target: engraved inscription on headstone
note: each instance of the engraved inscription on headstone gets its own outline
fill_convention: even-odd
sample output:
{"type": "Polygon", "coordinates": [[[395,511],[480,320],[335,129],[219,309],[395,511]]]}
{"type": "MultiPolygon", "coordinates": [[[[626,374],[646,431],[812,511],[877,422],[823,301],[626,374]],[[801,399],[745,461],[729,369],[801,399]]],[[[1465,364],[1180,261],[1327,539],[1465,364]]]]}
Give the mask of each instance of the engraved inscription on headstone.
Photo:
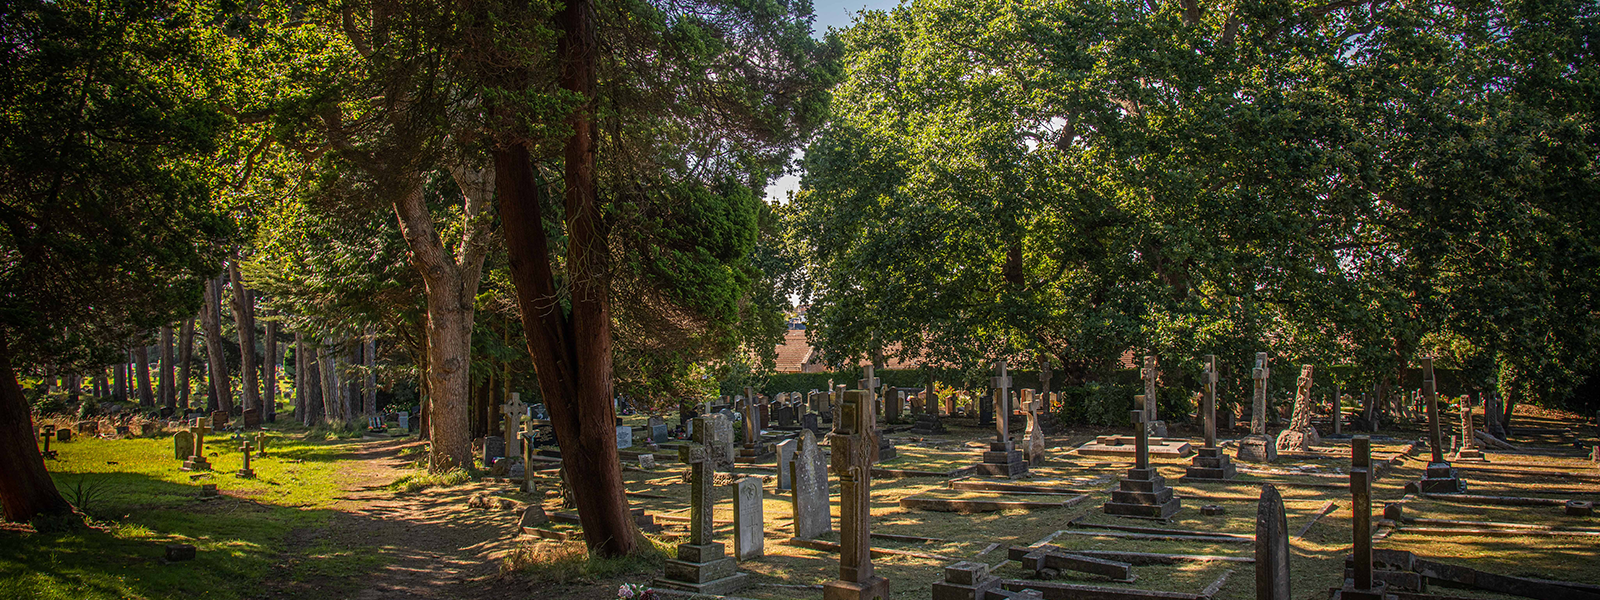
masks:
{"type": "Polygon", "coordinates": [[[764,549],[764,527],[762,478],[757,477],[744,477],[735,484],[736,499],[735,503],[736,557],[741,561],[762,557],[764,549]]]}

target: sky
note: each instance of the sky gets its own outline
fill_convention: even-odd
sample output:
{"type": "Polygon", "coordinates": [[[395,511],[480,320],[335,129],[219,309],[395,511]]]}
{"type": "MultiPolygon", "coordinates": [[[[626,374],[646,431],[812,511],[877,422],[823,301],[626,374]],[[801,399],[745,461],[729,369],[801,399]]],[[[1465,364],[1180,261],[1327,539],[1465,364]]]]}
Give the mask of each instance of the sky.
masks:
{"type": "MultiPolygon", "coordinates": [[[[813,27],[815,36],[820,37],[830,28],[841,29],[846,28],[852,22],[854,13],[864,10],[888,10],[898,5],[900,0],[812,0],[816,17],[813,27]]],[[[799,175],[786,175],[767,187],[764,194],[768,200],[785,201],[789,193],[798,189],[799,175]]]]}

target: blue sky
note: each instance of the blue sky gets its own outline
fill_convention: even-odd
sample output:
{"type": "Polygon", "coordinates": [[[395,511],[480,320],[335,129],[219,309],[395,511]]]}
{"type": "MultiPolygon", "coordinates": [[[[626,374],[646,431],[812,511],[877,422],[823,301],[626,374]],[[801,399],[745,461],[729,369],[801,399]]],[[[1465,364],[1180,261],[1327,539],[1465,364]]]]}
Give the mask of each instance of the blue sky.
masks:
{"type": "MultiPolygon", "coordinates": [[[[848,27],[857,12],[864,10],[888,10],[898,5],[900,0],[814,0],[814,11],[816,19],[813,25],[815,36],[820,37],[830,28],[841,29],[848,27]]],[[[798,189],[799,179],[798,175],[787,175],[777,180],[765,189],[765,195],[768,200],[785,201],[788,194],[798,189]]]]}

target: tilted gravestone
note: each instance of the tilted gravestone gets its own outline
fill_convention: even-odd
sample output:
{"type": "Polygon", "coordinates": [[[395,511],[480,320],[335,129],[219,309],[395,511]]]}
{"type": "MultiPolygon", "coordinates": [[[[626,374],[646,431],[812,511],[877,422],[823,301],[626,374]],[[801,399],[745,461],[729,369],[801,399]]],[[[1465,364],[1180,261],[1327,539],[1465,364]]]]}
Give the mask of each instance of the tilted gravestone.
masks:
{"type": "Polygon", "coordinates": [[[764,554],[764,524],[762,479],[758,477],[744,477],[735,484],[735,556],[741,561],[759,558],[764,554]]]}
{"type": "Polygon", "coordinates": [[[748,574],[738,572],[736,559],[725,556],[725,545],[714,541],[714,498],[713,471],[708,450],[709,435],[714,428],[713,417],[697,417],[695,441],[678,447],[680,460],[691,467],[690,524],[690,540],[678,546],[676,560],[666,560],[663,576],[652,581],[653,587],[704,594],[726,595],[749,585],[748,574]]]}
{"type": "Polygon", "coordinates": [[[801,539],[815,539],[832,531],[828,479],[824,456],[812,431],[803,429],[793,460],[789,466],[794,489],[791,497],[794,514],[794,537],[801,539]]]}
{"type": "Polygon", "coordinates": [[[1256,600],[1291,600],[1290,566],[1289,562],[1290,550],[1285,513],[1282,497],[1272,484],[1263,484],[1259,501],[1255,534],[1255,552],[1256,600]]]}
{"type": "Polygon", "coordinates": [[[874,574],[870,550],[871,450],[877,445],[871,438],[873,410],[870,392],[853,390],[848,392],[839,409],[840,413],[830,438],[832,469],[840,481],[841,534],[840,539],[840,579],[824,584],[823,600],[848,600],[889,599],[889,581],[874,574]]]}

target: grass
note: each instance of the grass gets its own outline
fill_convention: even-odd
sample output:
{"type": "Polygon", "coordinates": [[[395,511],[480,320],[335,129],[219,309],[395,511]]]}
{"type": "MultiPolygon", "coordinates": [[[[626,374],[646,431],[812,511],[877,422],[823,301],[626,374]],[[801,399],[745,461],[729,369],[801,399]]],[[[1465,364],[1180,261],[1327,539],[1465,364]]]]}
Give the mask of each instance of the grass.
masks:
{"type": "Polygon", "coordinates": [[[412,493],[436,487],[449,487],[465,484],[471,480],[471,474],[464,470],[456,469],[437,474],[422,472],[405,475],[390,484],[388,488],[404,493],[412,493]]]}
{"type": "MultiPolygon", "coordinates": [[[[242,464],[237,441],[208,435],[205,446],[216,473],[181,472],[169,437],[110,440],[88,437],[51,445],[61,456],[48,464],[59,490],[91,517],[92,527],[63,532],[0,531],[0,598],[79,599],[120,598],[241,598],[261,595],[263,583],[288,564],[302,566],[287,573],[290,577],[320,577],[326,574],[370,572],[377,558],[346,548],[320,546],[292,548],[292,532],[326,527],[343,482],[338,459],[346,443],[311,442],[276,433],[268,457],[252,459],[255,479],[240,479],[233,474],[242,464]],[[164,546],[175,543],[194,544],[198,557],[192,562],[164,564],[164,546]],[[197,492],[201,483],[216,483],[222,498],[200,501],[197,492]]],[[[330,591],[335,592],[344,584],[333,578],[330,591]]]]}
{"type": "Polygon", "coordinates": [[[502,562],[502,573],[518,573],[536,582],[563,584],[567,583],[590,582],[628,575],[645,574],[651,575],[660,570],[670,550],[663,540],[650,536],[640,536],[641,552],[621,557],[602,557],[591,555],[582,541],[559,542],[542,540],[530,542],[513,549],[502,562]]]}

